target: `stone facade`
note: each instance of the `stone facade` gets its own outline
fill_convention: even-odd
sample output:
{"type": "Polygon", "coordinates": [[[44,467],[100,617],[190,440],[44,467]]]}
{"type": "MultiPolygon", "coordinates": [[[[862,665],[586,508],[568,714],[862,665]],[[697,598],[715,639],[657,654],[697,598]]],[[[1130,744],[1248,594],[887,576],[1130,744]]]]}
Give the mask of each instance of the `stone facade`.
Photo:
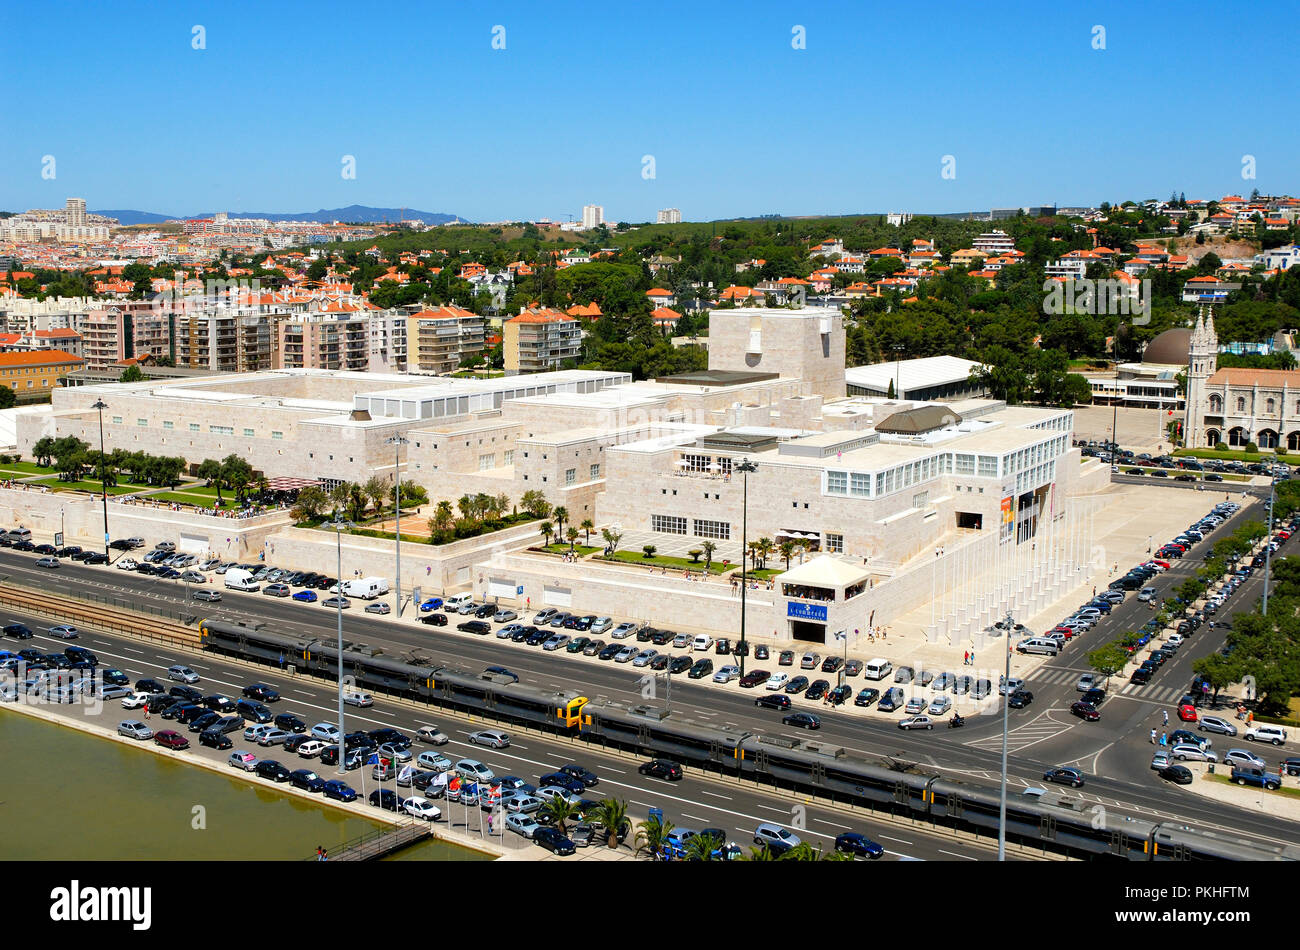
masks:
{"type": "Polygon", "coordinates": [[[713,309],[710,315],[709,368],[733,371],[773,372],[803,381],[808,392],[831,399],[845,396],[845,336],[842,313],[836,308],[772,309],[766,308],[713,309]]]}

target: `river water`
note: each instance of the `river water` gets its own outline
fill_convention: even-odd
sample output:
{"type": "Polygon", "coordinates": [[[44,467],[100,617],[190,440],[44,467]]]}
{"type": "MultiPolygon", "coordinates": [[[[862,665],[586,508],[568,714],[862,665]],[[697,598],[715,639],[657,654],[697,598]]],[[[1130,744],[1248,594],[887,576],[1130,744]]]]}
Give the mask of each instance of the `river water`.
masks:
{"type": "MultiPolygon", "coordinates": [[[[295,860],[312,858],[318,845],[335,852],[343,843],[378,827],[382,824],[279,792],[258,780],[223,775],[31,717],[0,711],[0,821],[5,832],[0,837],[0,860],[295,860]]],[[[396,856],[403,860],[481,860],[481,853],[433,840],[410,848],[396,856]]]]}

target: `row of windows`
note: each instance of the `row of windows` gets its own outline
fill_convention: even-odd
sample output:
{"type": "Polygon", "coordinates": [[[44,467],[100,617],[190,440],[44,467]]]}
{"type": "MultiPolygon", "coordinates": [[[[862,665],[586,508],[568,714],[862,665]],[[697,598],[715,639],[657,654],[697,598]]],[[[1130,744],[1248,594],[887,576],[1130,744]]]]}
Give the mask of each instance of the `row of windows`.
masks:
{"type": "MultiPolygon", "coordinates": [[[[209,431],[214,434],[223,435],[233,435],[234,428],[227,426],[209,425],[209,431]]],[[[255,430],[251,428],[242,428],[243,437],[251,438],[255,437],[255,430]]],[[[162,420],[162,426],[163,430],[174,430],[174,422],[170,420],[162,420]]],[[[188,431],[196,433],[201,431],[201,425],[197,423],[188,423],[188,431]]],[[[271,438],[277,440],[283,440],[283,432],[278,430],[272,430],[271,438]]],[[[139,428],[148,426],[148,419],[138,417],[136,423],[139,428]]],[[[114,424],[122,424],[122,417],[114,416],[112,420],[114,424]]]]}
{"type": "Polygon", "coordinates": [[[687,519],[679,516],[653,514],[651,518],[651,530],[658,532],[685,535],[687,531],[687,519]]]}
{"type": "Polygon", "coordinates": [[[1009,475],[1017,473],[1048,460],[1055,458],[1067,448],[1067,436],[1060,436],[1049,441],[1021,449],[1004,456],[1003,475],[1009,475]]]}
{"type": "MultiPolygon", "coordinates": [[[[15,380],[9,384],[12,389],[16,389],[19,388],[19,381],[15,380]]],[[[34,388],[34,381],[30,379],[26,381],[26,388],[34,388]]],[[[48,388],[50,384],[48,380],[44,379],[40,381],[43,388],[48,388]]]]}
{"type": "Polygon", "coordinates": [[[729,522],[695,519],[693,534],[698,537],[714,539],[729,540],[731,527],[729,522]]]}
{"type": "MultiPolygon", "coordinates": [[[[1221,413],[1223,406],[1222,397],[1218,394],[1211,394],[1209,398],[1209,409],[1211,413],[1221,413]]],[[[1277,401],[1273,398],[1267,398],[1265,402],[1264,414],[1273,414],[1277,412],[1277,401]]],[[[1236,411],[1240,413],[1246,412],[1247,401],[1245,397],[1236,397],[1236,411]]],[[[1295,413],[1300,416],[1300,399],[1296,403],[1295,413]]]]}

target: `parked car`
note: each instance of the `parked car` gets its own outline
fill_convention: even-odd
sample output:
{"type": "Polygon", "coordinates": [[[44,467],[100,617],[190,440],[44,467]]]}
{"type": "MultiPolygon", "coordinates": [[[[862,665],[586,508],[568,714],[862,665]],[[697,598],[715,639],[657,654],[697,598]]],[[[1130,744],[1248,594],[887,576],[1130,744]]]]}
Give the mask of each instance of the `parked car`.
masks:
{"type": "Polygon", "coordinates": [[[175,681],[187,684],[193,684],[200,681],[200,676],[187,666],[179,665],[175,665],[168,668],[167,674],[168,678],[175,681]]]}
{"type": "Polygon", "coordinates": [[[492,729],[494,730],[484,730],[472,733],[468,738],[471,743],[482,745],[498,749],[505,748],[510,745],[510,737],[505,731],[492,729]]]}

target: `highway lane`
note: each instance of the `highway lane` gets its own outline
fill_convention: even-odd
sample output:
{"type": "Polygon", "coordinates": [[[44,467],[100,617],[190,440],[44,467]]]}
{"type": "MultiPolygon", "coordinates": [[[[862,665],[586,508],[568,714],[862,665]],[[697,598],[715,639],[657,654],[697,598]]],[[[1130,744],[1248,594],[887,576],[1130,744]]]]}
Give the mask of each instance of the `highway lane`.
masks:
{"type": "MultiPolygon", "coordinates": [[[[498,774],[513,774],[535,783],[539,775],[576,760],[596,773],[602,781],[587,797],[615,795],[628,801],[633,820],[641,820],[656,806],[678,827],[722,827],[737,844],[749,845],[755,825],[768,820],[786,825],[806,840],[828,849],[843,830],[864,833],[883,844],[888,860],[983,860],[995,855],[995,842],[877,813],[825,805],[800,796],[755,788],[752,784],[721,780],[690,770],[681,782],[670,783],[638,775],[636,768],[643,759],[613,754],[581,742],[506,727],[513,737],[509,748],[497,751],[467,742],[468,735],[486,723],[450,711],[378,698],[374,707],[362,710],[349,707],[344,717],[347,731],[393,726],[412,734],[421,725],[438,725],[452,740],[437,749],[453,759],[468,757],[484,762],[498,774]]],[[[168,666],[184,662],[203,677],[197,688],[238,698],[244,685],[267,681],[283,694],[272,710],[293,713],[308,723],[337,721],[337,694],[331,683],[307,677],[291,677],[210,654],[197,655],[84,628],[75,643],[95,652],[102,666],[119,668],[133,678],[160,678],[168,666]]],[[[336,777],[336,771],[277,749],[257,748],[237,734],[231,736],[237,749],[246,748],[262,758],[274,758],[291,768],[312,767],[326,778],[336,777]]],[[[20,645],[48,652],[60,652],[69,642],[44,635],[51,621],[19,613],[6,615],[31,627],[38,635],[20,645]]],[[[439,802],[452,824],[462,825],[467,814],[469,832],[478,833],[477,812],[452,803],[439,802]]],[[[108,727],[125,718],[141,718],[139,712],[122,710],[118,701],[109,701],[99,716],[108,727]]],[[[379,786],[365,768],[347,773],[344,780],[365,795],[379,786]]],[[[194,739],[185,729],[150,716],[152,728],[174,728],[194,739]]],[[[45,707],[71,715],[83,714],[85,706],[45,707]]],[[[192,751],[222,760],[230,753],[197,748],[192,751]]],[[[1016,849],[1012,857],[1037,858],[1041,855],[1016,849]]],[[[426,748],[418,742],[411,750],[416,754],[426,748]]]]}
{"type": "MultiPolygon", "coordinates": [[[[1208,812],[1194,796],[1153,779],[1146,756],[1135,757],[1128,745],[1140,745],[1150,727],[1136,722],[1148,708],[1142,698],[1170,691],[1177,672],[1177,693],[1190,681],[1191,659],[1216,648],[1204,627],[1133,701],[1127,720],[1111,713],[1123,707],[1116,689],[1099,723],[1085,724],[1067,714],[1077,674],[1087,671],[1085,652],[1119,631],[1141,625],[1149,611],[1132,596],[1098,627],[1069,644],[1061,656],[1041,665],[1028,679],[1036,701],[1026,710],[1012,710],[1012,748],[1008,766],[1014,785],[1038,784],[1045,766],[1079,762],[1095,777],[1088,785],[1103,791],[1106,804],[1201,821],[1224,820],[1221,805],[1208,812]]],[[[504,664],[533,686],[579,689],[595,699],[641,703],[645,671],[457,632],[444,628],[364,614],[356,607],[344,613],[345,638],[383,647],[396,656],[416,649],[428,660],[474,669],[504,664]]],[[[889,763],[902,760],[980,781],[996,782],[1000,755],[1000,716],[976,717],[966,729],[915,733],[898,730],[895,717],[847,715],[795,697],[794,708],[816,709],[825,724],[818,737],[874,761],[889,763]]],[[[129,572],[68,562],[57,573],[36,569],[33,556],[0,548],[0,571],[55,590],[90,589],[99,593],[179,605],[185,592],[177,581],[163,581],[129,572]]],[[[763,693],[690,681],[681,676],[672,679],[671,704],[676,711],[711,725],[791,735],[777,711],[755,709],[752,698],[763,693]]],[[[225,600],[210,613],[226,618],[263,621],[279,632],[333,638],[335,614],[325,609],[255,594],[224,592],[225,600]]],[[[1199,553],[1261,509],[1257,503],[1240,512],[1153,583],[1162,591],[1177,584],[1200,564],[1199,553]]],[[[1227,820],[1257,834],[1276,834],[1276,827],[1249,813],[1233,816],[1230,809],[1227,820]]],[[[1206,511],[1219,499],[1207,492],[1206,511]]],[[[1234,598],[1240,604],[1250,595],[1243,589],[1234,598]]],[[[195,604],[200,615],[210,605],[195,604]]],[[[718,665],[730,658],[713,656],[718,665]]]]}

